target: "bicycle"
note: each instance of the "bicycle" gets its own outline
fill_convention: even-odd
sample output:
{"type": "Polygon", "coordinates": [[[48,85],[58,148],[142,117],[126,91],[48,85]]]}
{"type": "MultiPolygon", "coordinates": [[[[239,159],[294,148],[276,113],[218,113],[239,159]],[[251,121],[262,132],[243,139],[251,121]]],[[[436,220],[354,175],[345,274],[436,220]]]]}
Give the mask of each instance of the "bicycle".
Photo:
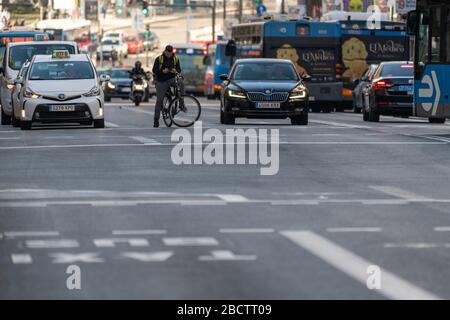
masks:
{"type": "Polygon", "coordinates": [[[174,124],[179,127],[187,127],[191,126],[200,118],[201,112],[201,104],[193,95],[182,95],[178,83],[182,79],[182,75],[176,72],[175,84],[170,87],[164,98],[162,112],[163,120],[167,127],[171,127],[174,124]]]}

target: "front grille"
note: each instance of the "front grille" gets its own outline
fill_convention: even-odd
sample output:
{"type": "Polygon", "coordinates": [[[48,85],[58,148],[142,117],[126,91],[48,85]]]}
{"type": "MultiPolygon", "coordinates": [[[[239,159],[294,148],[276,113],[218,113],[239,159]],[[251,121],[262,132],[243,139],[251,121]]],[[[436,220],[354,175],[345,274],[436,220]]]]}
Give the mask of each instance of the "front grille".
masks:
{"type": "Polygon", "coordinates": [[[263,102],[267,101],[274,102],[284,102],[288,99],[289,93],[285,92],[279,92],[275,93],[267,94],[256,92],[249,92],[248,95],[249,99],[253,102],[263,102]]]}
{"type": "Polygon", "coordinates": [[[63,99],[62,100],[56,97],[53,97],[45,96],[42,98],[53,101],[58,101],[63,102],[73,100],[80,98],[81,98],[81,95],[76,95],[78,96],[65,97],[67,98],[63,99]]]}

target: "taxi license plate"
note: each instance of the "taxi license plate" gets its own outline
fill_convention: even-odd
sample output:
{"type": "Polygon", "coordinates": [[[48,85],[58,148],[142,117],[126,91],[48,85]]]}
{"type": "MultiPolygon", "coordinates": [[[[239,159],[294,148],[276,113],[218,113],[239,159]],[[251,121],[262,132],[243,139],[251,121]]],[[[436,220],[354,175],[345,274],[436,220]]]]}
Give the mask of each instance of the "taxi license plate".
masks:
{"type": "Polygon", "coordinates": [[[257,103],[256,107],[259,109],[279,109],[280,107],[280,103],[270,102],[259,102],[261,103],[257,103]]]}
{"type": "Polygon", "coordinates": [[[50,106],[49,107],[49,111],[52,112],[66,112],[75,111],[75,105],[52,105],[50,106]]]}

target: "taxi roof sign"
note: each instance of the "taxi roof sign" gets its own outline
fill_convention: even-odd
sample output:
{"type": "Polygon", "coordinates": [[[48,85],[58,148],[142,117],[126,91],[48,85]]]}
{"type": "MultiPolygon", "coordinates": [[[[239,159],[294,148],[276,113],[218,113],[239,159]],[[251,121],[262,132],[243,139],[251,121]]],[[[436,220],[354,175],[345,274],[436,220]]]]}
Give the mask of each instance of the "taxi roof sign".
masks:
{"type": "Polygon", "coordinates": [[[61,59],[66,58],[70,58],[70,54],[68,50],[54,50],[52,54],[52,58],[57,58],[61,59]]]}
{"type": "Polygon", "coordinates": [[[35,35],[34,36],[34,41],[48,41],[49,39],[49,38],[48,34],[37,34],[35,35]]]}

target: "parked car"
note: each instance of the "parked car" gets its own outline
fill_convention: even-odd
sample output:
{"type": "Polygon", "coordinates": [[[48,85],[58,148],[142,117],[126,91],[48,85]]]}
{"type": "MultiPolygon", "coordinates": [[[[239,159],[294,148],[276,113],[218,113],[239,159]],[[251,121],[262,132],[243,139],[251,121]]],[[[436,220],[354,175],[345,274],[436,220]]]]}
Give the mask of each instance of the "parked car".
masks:
{"type": "Polygon", "coordinates": [[[377,64],[373,64],[371,65],[370,65],[365,74],[361,78],[357,79],[354,81],[355,87],[353,91],[353,112],[356,113],[361,113],[363,106],[364,98],[364,94],[365,90],[371,81],[376,70],[378,66],[377,64]]]}

